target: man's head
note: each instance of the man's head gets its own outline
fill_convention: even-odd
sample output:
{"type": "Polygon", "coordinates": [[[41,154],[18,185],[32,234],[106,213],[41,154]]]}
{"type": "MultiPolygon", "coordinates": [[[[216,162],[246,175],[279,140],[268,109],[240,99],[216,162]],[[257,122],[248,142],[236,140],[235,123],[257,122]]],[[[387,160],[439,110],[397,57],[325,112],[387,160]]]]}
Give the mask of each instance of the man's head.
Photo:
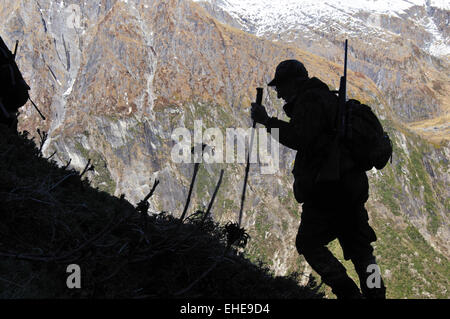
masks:
{"type": "Polygon", "coordinates": [[[268,83],[268,86],[274,86],[277,92],[277,98],[283,98],[287,102],[297,93],[298,87],[300,83],[308,79],[309,79],[307,70],[302,63],[297,60],[284,60],[277,66],[274,79],[268,83]]]}

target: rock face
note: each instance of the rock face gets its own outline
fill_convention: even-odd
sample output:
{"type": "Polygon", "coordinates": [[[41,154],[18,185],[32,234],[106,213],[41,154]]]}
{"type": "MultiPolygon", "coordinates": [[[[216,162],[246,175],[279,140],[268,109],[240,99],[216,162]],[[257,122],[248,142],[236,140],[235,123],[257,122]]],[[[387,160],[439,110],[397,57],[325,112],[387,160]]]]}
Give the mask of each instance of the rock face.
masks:
{"type": "Polygon", "coordinates": [[[373,80],[383,92],[387,103],[392,106],[397,116],[401,121],[410,123],[421,132],[427,127],[435,126],[434,135],[440,140],[449,134],[448,119],[450,100],[449,93],[449,79],[450,36],[449,27],[450,5],[441,1],[426,1],[422,0],[389,2],[383,1],[347,1],[309,0],[301,1],[289,0],[279,1],[199,0],[200,4],[219,20],[237,27],[250,33],[275,41],[284,41],[335,62],[342,63],[343,54],[342,43],[345,38],[349,38],[349,69],[363,74],[373,80]],[[436,125],[436,120],[441,120],[442,124],[436,125]]]}
{"type": "MultiPolygon", "coordinates": [[[[96,170],[87,174],[94,186],[117,196],[124,193],[131,202],[137,203],[148,193],[155,179],[161,181],[150,203],[153,211],[169,211],[179,217],[184,206],[193,172],[194,163],[175,163],[171,153],[175,144],[172,134],[177,128],[186,127],[194,137],[194,125],[200,121],[206,135],[206,128],[218,128],[225,137],[227,128],[250,128],[249,105],[254,99],[256,86],[265,87],[264,102],[270,114],[283,117],[281,105],[274,92],[263,85],[271,79],[277,62],[289,58],[297,58],[302,60],[312,76],[317,76],[336,89],[342,69],[341,64],[283,42],[255,36],[238,29],[239,24],[234,17],[209,4],[206,9],[194,2],[181,0],[135,1],[98,0],[85,2],[16,1],[13,5],[0,0],[1,34],[10,46],[17,38],[20,42],[18,64],[31,88],[31,96],[49,120],[42,122],[30,104],[23,108],[19,128],[33,133],[39,128],[50,133],[43,150],[47,156],[57,151],[54,158],[62,165],[68,164],[82,170],[90,158],[96,170]],[[227,23],[221,24],[211,13],[227,23]]],[[[395,150],[393,162],[382,171],[370,171],[371,197],[368,206],[379,240],[376,245],[382,268],[388,270],[392,297],[448,297],[448,255],[449,231],[448,214],[449,204],[448,145],[436,147],[412,132],[397,119],[398,110],[382,92],[383,84],[373,81],[369,68],[377,64],[376,54],[367,48],[367,69],[349,70],[348,96],[359,98],[373,107],[393,139],[395,150]],[[403,268],[414,262],[414,280],[403,268]]],[[[277,275],[285,275],[293,271],[310,272],[294,250],[294,240],[300,220],[301,207],[296,203],[291,189],[293,180],[290,172],[295,153],[280,145],[280,169],[273,174],[261,174],[260,165],[251,165],[243,223],[253,237],[245,252],[251,259],[267,261],[277,275]]],[[[235,157],[231,163],[201,163],[189,212],[207,207],[221,170],[225,170],[224,179],[213,207],[213,217],[223,222],[236,220],[239,209],[245,165],[235,157]]]]}

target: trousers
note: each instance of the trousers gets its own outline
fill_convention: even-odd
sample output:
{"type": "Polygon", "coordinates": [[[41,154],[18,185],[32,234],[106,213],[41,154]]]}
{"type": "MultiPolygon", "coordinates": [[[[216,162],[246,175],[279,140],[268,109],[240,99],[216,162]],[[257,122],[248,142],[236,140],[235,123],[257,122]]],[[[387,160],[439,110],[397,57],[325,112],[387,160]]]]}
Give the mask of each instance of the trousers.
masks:
{"type": "MultiPolygon", "coordinates": [[[[379,271],[376,275],[380,277],[375,281],[378,285],[368,283],[369,276],[373,274],[367,270],[378,266],[375,259],[371,243],[377,240],[376,234],[369,224],[369,219],[367,211],[363,205],[368,198],[368,190],[363,187],[358,190],[352,192],[352,196],[346,196],[346,184],[341,184],[336,198],[330,199],[320,198],[320,193],[303,203],[301,221],[296,239],[296,247],[299,254],[303,255],[308,264],[320,275],[323,282],[332,288],[333,293],[339,298],[385,298],[385,287],[379,271]],[[348,276],[345,268],[329,250],[326,245],[337,238],[343,250],[345,260],[351,260],[359,277],[361,291],[352,279],[348,276]]],[[[353,181],[353,185],[365,185],[364,177],[358,182],[359,176],[349,176],[348,180],[342,182],[347,184],[353,181]]]]}

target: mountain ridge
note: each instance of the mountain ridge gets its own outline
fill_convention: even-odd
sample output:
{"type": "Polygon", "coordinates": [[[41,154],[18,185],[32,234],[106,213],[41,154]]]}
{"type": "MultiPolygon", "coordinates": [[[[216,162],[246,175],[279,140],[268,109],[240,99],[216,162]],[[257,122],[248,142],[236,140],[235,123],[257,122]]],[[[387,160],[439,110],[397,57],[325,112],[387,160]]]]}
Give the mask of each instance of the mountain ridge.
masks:
{"type": "Polygon", "coordinates": [[[382,1],[340,2],[343,8],[338,8],[339,4],[331,4],[327,1],[313,1],[299,2],[287,0],[274,3],[267,1],[228,1],[216,0],[206,1],[196,0],[211,14],[223,22],[264,38],[279,42],[286,42],[335,62],[343,63],[343,38],[349,39],[349,69],[362,73],[372,79],[385,94],[389,105],[393,107],[399,120],[435,143],[448,142],[450,134],[449,128],[445,125],[427,130],[426,124],[431,121],[445,121],[445,116],[450,113],[450,81],[449,75],[450,30],[447,23],[450,13],[448,6],[433,7],[427,6],[428,1],[398,1],[389,6],[382,1]],[[399,3],[405,4],[398,14],[394,15],[388,13],[399,3]],[[389,9],[374,11],[371,5],[389,9]],[[433,56],[432,51],[440,54],[433,56]]]}

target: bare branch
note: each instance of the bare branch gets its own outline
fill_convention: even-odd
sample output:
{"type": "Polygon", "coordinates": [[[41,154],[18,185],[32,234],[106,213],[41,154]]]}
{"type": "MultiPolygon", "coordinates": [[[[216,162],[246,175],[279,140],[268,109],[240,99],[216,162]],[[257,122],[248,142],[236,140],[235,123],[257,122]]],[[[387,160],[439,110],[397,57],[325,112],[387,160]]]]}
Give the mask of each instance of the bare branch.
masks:
{"type": "Polygon", "coordinates": [[[217,194],[219,188],[221,184],[224,172],[224,171],[225,170],[221,169],[219,180],[217,184],[210,202],[208,206],[207,210],[202,219],[202,223],[205,220],[210,213],[210,211],[212,207],[214,200],[217,194]]]}

